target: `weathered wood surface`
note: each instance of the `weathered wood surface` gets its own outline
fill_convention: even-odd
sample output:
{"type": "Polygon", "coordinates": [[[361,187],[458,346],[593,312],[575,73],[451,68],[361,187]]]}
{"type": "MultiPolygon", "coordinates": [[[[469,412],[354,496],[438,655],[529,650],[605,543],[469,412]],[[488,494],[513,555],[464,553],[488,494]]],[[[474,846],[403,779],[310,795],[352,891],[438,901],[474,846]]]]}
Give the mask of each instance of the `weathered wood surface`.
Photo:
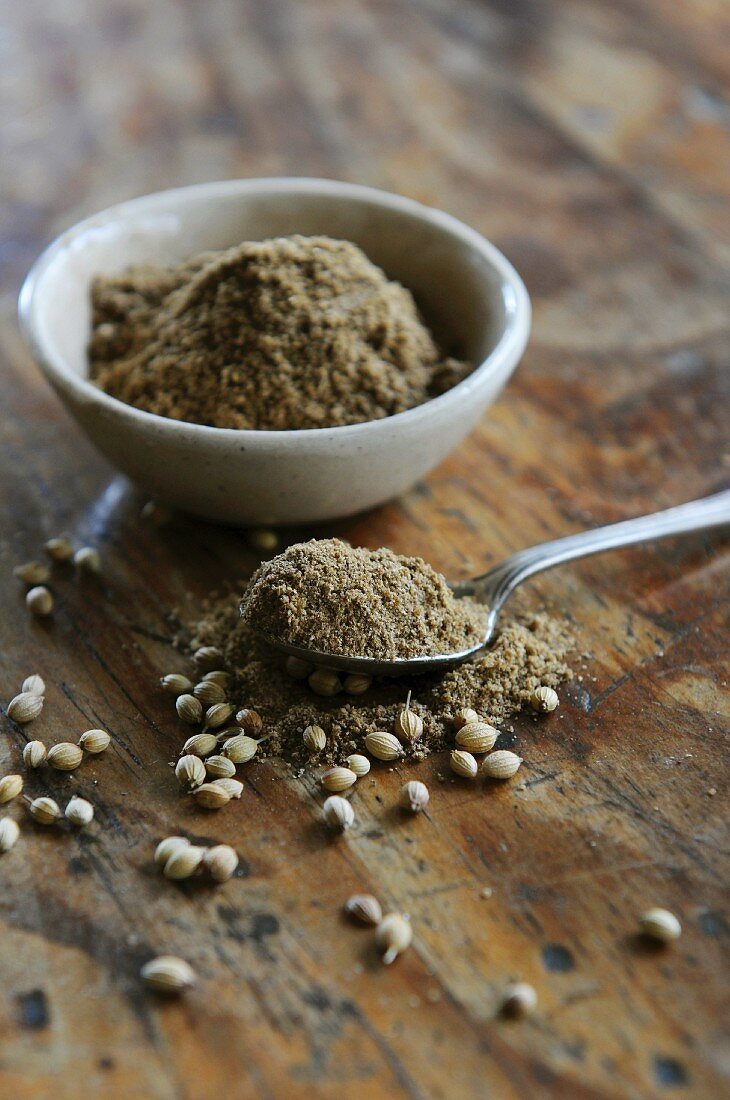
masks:
{"type": "MultiPolygon", "coordinates": [[[[450,210],[494,238],[523,272],[535,303],[534,335],[522,368],[488,420],[448,462],[405,499],[341,528],[353,540],[423,554],[452,576],[465,575],[530,542],[719,489],[727,478],[723,365],[727,336],[728,105],[723,101],[729,11],[717,0],[458,2],[454,0],[312,3],[164,0],[26,0],[4,6],[2,151],[2,372],[1,695],[6,702],[29,671],[41,671],[49,685],[45,714],[27,733],[53,741],[96,724],[112,730],[114,748],[69,778],[39,773],[27,783],[32,793],[87,793],[97,805],[96,823],[84,833],[59,835],[23,824],[22,840],[1,861],[0,1091],[4,1096],[205,1097],[215,1096],[622,1097],[727,1095],[726,790],[723,539],[716,534],[594,559],[534,583],[533,596],[572,613],[590,661],[552,719],[517,723],[526,786],[489,790],[436,780],[437,759],[418,769],[434,791],[428,815],[404,822],[392,808],[402,769],[379,769],[356,790],[358,825],[343,841],[322,834],[315,788],[269,763],[250,768],[244,798],[216,817],[196,815],[178,798],[168,766],[183,734],[155,687],[157,674],[182,665],[167,643],[166,611],[253,566],[240,533],[179,521],[161,530],[139,519],[141,498],[93,454],[34,369],[16,331],[13,296],[35,253],[58,229],[113,201],[170,185],[235,175],[322,174],[393,188],[450,210]],[[100,547],[106,563],[102,583],[58,580],[59,609],[48,625],[28,621],[10,571],[62,528],[100,547]],[[150,866],[154,841],[178,829],[233,843],[244,856],[244,875],[216,890],[166,884],[150,866]],[[413,916],[415,947],[387,971],[376,961],[369,934],[345,925],[339,909],[349,893],[365,887],[413,916]],[[202,983],[183,1002],[159,1006],[139,990],[138,965],[160,951],[180,953],[198,969],[202,983]],[[646,952],[634,938],[636,914],[651,904],[668,905],[686,926],[682,941],[666,952],[646,952]],[[534,1019],[514,1025],[495,1018],[499,991],[512,977],[532,981],[541,999],[534,1019]]],[[[0,764],[15,771],[26,734],[3,717],[0,764]]]]}

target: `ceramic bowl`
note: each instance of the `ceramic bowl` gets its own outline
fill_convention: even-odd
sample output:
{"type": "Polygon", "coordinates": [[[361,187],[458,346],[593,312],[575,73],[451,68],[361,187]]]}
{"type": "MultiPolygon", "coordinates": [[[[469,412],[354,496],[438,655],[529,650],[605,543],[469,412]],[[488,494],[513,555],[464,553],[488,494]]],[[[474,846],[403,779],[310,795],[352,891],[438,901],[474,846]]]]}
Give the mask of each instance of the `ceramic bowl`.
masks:
{"type": "Polygon", "coordinates": [[[498,394],[523,354],[530,327],[530,300],[519,275],[494,245],[455,218],[411,200],[371,188],[328,180],[280,178],[215,182],[156,193],[112,207],[85,220],[62,234],[38,259],[23,285],[19,305],[21,325],[35,358],[73,416],[101,453],[153,497],[200,517],[237,525],[307,523],[351,515],[382,503],[411,487],[460,443],[498,394]],[[141,411],[105,394],[89,380],[86,350],[90,330],[89,283],[96,274],[116,274],[135,262],[173,264],[197,252],[290,233],[324,234],[357,242],[374,262],[413,292],[429,324],[449,339],[457,353],[478,365],[471,375],[444,395],[390,418],[344,427],[294,431],[234,430],[190,424],[141,411]]]}

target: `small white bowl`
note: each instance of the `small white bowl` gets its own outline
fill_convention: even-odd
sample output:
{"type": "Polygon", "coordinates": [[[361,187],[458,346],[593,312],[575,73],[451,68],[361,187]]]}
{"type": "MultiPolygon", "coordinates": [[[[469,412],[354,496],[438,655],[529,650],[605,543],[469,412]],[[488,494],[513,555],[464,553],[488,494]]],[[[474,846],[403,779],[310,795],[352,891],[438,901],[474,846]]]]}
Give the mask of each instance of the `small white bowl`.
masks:
{"type": "Polygon", "coordinates": [[[37,260],[20,291],[19,310],[22,329],[39,365],[79,424],[104,456],[156,499],[202,517],[231,524],[287,524],[327,520],[364,511],[404,492],[455,448],[499,393],[522,355],[530,329],[530,299],[516,270],[492,244],[452,216],[396,195],[348,183],[306,178],[277,178],[216,182],[156,193],[112,207],[85,220],[61,235],[37,260]],[[143,412],[105,394],[88,379],[87,344],[90,330],[89,285],[94,275],[118,273],[135,262],[174,264],[197,252],[290,233],[323,234],[356,242],[375,263],[413,292],[429,323],[453,339],[457,352],[479,366],[455,388],[423,405],[385,419],[350,426],[300,431],[235,430],[196,425],[143,412]]]}

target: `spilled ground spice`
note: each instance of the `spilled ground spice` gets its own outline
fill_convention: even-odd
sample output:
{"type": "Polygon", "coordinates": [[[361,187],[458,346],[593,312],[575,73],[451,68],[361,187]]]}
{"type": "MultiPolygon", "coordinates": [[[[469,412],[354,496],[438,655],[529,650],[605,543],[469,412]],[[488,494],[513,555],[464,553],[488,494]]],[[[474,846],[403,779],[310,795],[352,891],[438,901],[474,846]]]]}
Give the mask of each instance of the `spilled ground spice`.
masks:
{"type": "Polygon", "coordinates": [[[202,253],[175,267],[138,266],[117,277],[97,277],[91,285],[92,327],[89,354],[91,376],[104,391],[130,405],[170,418],[225,428],[285,430],[347,425],[385,417],[410,409],[449,389],[469,373],[471,366],[443,355],[420,316],[411,292],[388,278],[353,242],[296,235],[242,244],[223,251],[202,253]]]}
{"type": "Polygon", "coordinates": [[[340,539],[321,539],[292,545],[275,558],[264,563],[252,578],[242,601],[242,617],[252,627],[280,641],[331,654],[392,659],[453,653],[474,647],[485,637],[487,609],[469,598],[455,599],[444,577],[419,557],[405,557],[385,548],[374,550],[353,547],[340,539]]]}
{"type": "Polygon", "coordinates": [[[231,674],[230,702],[255,710],[262,718],[267,739],[261,744],[260,755],[277,755],[296,766],[312,759],[303,747],[302,734],[307,725],[321,725],[328,742],[316,762],[341,762],[352,752],[362,752],[365,734],[378,730],[390,732],[411,690],[411,709],[422,718],[425,727],[420,740],[404,747],[406,757],[419,758],[434,750],[453,746],[453,715],[462,708],[471,707],[485,720],[500,727],[527,705],[534,689],[540,685],[557,687],[572,675],[566,660],[574,642],[567,624],[541,613],[521,612],[505,621],[494,646],[480,658],[443,674],[375,681],[363,694],[351,696],[343,689],[332,697],[315,696],[305,679],[296,679],[287,672],[286,659],[262,640],[239,611],[240,593],[209,598],[197,619],[179,634],[178,646],[191,653],[203,646],[214,646],[222,652],[224,668],[231,674]]]}

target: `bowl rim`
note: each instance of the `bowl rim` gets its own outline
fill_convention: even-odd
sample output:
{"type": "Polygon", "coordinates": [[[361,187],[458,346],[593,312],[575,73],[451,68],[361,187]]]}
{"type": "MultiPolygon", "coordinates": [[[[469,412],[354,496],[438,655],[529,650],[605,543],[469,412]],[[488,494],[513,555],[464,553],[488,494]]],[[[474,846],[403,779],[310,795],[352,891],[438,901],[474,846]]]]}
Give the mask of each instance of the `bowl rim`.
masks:
{"type": "Polygon", "coordinates": [[[455,216],[411,198],[371,186],[318,177],[253,177],[198,183],[149,193],[111,205],[75,223],[51,241],[32,264],[18,295],[18,314],[21,331],[37,363],[52,383],[56,382],[84,404],[96,404],[115,416],[164,433],[186,432],[202,442],[286,443],[301,439],[324,441],[330,438],[344,441],[344,437],[412,425],[438,412],[452,411],[503,370],[505,383],[516,367],[530,337],[531,303],[525,284],[512,264],[492,242],[455,216]],[[405,216],[439,226],[481,256],[499,276],[499,288],[505,305],[505,322],[490,353],[466,377],[444,393],[410,409],[382,418],[346,425],[299,429],[239,429],[204,425],[162,416],[130,405],[106,393],[87,378],[76,373],[47,337],[38,319],[43,276],[64,252],[70,252],[88,232],[98,229],[112,221],[147,212],[164,213],[165,206],[177,198],[197,193],[212,199],[221,196],[275,193],[324,194],[379,206],[405,216]]]}

